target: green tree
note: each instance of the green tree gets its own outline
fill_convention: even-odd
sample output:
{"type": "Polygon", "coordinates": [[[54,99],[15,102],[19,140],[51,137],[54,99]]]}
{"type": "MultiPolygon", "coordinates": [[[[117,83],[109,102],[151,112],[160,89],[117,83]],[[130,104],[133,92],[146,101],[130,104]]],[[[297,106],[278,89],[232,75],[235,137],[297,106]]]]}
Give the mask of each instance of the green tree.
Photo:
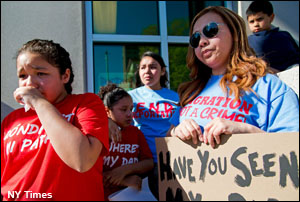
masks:
{"type": "Polygon", "coordinates": [[[169,46],[169,68],[170,74],[169,72],[170,78],[169,77],[170,83],[170,88],[175,91],[177,91],[179,85],[184,82],[189,81],[189,74],[190,72],[187,67],[186,64],[187,47],[185,46],[169,46]]]}

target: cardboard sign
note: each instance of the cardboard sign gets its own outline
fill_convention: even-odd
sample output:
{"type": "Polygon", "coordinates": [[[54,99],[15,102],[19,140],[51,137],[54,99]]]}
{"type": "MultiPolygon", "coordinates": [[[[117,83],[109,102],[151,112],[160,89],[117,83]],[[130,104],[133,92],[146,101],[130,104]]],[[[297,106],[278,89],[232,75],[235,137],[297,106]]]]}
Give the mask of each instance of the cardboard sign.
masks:
{"type": "Polygon", "coordinates": [[[183,141],[176,137],[156,138],[156,143],[158,159],[159,179],[159,199],[162,201],[178,201],[182,200],[197,201],[205,201],[209,200],[220,201],[241,201],[294,200],[299,201],[299,132],[292,132],[288,133],[243,134],[225,135],[221,136],[221,144],[214,149],[209,145],[201,143],[195,145],[190,141],[183,141]]]}

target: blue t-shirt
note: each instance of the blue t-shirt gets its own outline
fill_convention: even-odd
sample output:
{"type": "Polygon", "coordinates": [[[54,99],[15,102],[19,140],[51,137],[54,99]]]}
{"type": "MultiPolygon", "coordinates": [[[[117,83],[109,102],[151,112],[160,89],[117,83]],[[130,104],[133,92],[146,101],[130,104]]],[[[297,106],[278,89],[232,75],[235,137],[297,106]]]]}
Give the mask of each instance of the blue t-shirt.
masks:
{"type": "Polygon", "coordinates": [[[261,57],[269,63],[270,67],[274,68],[280,71],[286,70],[290,66],[294,64],[299,64],[299,48],[297,44],[293,38],[288,32],[284,31],[280,31],[278,27],[273,29],[265,31],[258,32],[253,34],[248,37],[249,45],[253,48],[255,52],[257,57],[261,57]]]}
{"type": "Polygon", "coordinates": [[[255,126],[267,132],[286,132],[299,131],[299,101],[297,96],[294,91],[277,77],[271,74],[267,74],[267,75],[259,79],[252,87],[256,95],[252,92],[245,92],[244,96],[237,101],[234,101],[234,96],[226,97],[219,84],[223,75],[212,75],[206,86],[194,100],[181,109],[179,106],[169,122],[176,126],[185,119],[193,119],[198,123],[202,130],[213,119],[217,117],[239,122],[244,122],[255,126]]]}
{"type": "Polygon", "coordinates": [[[179,100],[179,97],[177,93],[173,91],[166,88],[163,88],[159,90],[151,90],[144,86],[143,86],[130,91],[129,92],[133,100],[134,105],[133,112],[133,116],[134,126],[138,127],[143,133],[146,139],[152,153],[154,162],[157,162],[156,150],[155,139],[157,137],[165,137],[167,132],[171,125],[169,120],[177,107],[176,103],[177,104],[179,100]]]}

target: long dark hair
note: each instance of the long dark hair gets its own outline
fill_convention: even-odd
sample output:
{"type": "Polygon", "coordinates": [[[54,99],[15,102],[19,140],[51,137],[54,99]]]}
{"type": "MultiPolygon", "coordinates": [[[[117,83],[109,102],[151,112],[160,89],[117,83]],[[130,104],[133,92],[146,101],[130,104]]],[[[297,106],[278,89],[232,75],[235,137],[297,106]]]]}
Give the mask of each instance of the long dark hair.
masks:
{"type": "MultiPolygon", "coordinates": [[[[148,56],[151,57],[159,63],[161,67],[161,69],[166,68],[166,66],[164,62],[162,57],[158,54],[151,51],[146,51],[148,52],[144,52],[140,59],[140,62],[144,57],[148,56]]],[[[161,87],[162,87],[166,88],[167,86],[168,81],[167,72],[165,74],[160,77],[160,83],[161,87]]],[[[139,87],[143,85],[143,83],[141,81],[139,74],[139,67],[138,67],[135,73],[136,83],[136,87],[139,87]]]]}
{"type": "Polygon", "coordinates": [[[70,77],[68,82],[64,85],[66,90],[68,94],[72,94],[72,87],[71,85],[73,81],[74,77],[72,66],[69,53],[61,46],[57,43],[55,43],[51,40],[34,39],[25,43],[22,47],[18,50],[16,58],[18,58],[19,55],[24,52],[36,53],[40,55],[49,63],[54,66],[58,68],[61,75],[65,74],[66,70],[70,68],[70,77]]]}
{"type": "MultiPolygon", "coordinates": [[[[231,33],[233,41],[232,48],[226,72],[220,82],[220,85],[224,92],[234,96],[237,101],[244,91],[253,91],[251,88],[260,77],[265,76],[268,71],[266,62],[261,59],[256,57],[254,51],[250,48],[247,37],[245,22],[238,14],[222,6],[212,6],[204,9],[195,16],[190,27],[190,36],[192,35],[194,25],[200,17],[210,12],[218,14],[221,17],[228,27],[231,33]],[[235,75],[237,79],[233,81],[235,75]]],[[[186,82],[181,84],[178,89],[178,93],[180,97],[180,106],[184,106],[194,99],[203,89],[211,76],[212,72],[211,68],[201,62],[197,57],[193,48],[189,45],[186,59],[188,68],[191,70],[190,77],[193,81],[186,82]]]]}

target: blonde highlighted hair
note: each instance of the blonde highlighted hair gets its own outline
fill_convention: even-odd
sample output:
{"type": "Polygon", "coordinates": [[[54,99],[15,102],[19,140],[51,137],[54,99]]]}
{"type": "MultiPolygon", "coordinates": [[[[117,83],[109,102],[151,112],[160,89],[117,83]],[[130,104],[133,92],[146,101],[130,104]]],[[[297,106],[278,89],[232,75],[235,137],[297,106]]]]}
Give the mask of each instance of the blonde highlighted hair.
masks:
{"type": "MultiPolygon", "coordinates": [[[[245,91],[253,91],[251,87],[254,85],[259,78],[265,76],[268,70],[266,62],[261,59],[256,57],[254,51],[250,48],[246,32],[246,28],[244,20],[239,15],[224,7],[220,6],[212,6],[204,9],[195,16],[190,27],[190,37],[192,34],[194,25],[199,18],[205,14],[211,12],[218,14],[223,20],[230,30],[233,41],[232,49],[230,53],[229,63],[226,71],[220,82],[221,87],[225,93],[231,97],[232,93],[237,101],[242,96],[245,91]],[[234,76],[236,78],[233,82],[234,76]]],[[[183,107],[194,99],[203,89],[211,76],[212,72],[211,68],[202,63],[196,56],[193,48],[189,45],[186,59],[188,68],[191,70],[190,75],[191,81],[181,84],[178,89],[180,100],[179,104],[183,107]]]]}

